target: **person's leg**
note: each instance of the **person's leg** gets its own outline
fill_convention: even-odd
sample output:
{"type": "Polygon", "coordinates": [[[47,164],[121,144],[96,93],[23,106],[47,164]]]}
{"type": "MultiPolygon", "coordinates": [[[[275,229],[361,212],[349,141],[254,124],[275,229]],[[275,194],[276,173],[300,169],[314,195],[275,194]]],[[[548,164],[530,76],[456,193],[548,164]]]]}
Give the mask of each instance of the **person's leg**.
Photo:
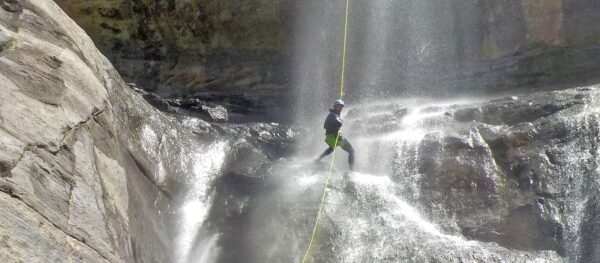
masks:
{"type": "Polygon", "coordinates": [[[333,151],[333,149],[329,147],[330,148],[328,148],[316,159],[317,163],[319,161],[326,156],[332,153],[333,151]]]}
{"type": "Polygon", "coordinates": [[[343,150],[344,150],[349,154],[348,157],[348,161],[350,170],[353,170],[354,168],[355,156],[354,150],[352,146],[348,140],[344,138],[341,146],[343,150]]]}

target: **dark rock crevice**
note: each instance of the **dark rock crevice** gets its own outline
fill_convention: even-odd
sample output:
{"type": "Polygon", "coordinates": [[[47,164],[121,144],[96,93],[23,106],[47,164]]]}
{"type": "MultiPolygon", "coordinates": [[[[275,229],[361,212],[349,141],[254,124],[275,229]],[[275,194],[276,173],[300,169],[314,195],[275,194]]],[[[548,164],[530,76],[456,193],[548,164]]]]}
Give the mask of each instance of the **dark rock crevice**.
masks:
{"type": "Polygon", "coordinates": [[[157,189],[160,193],[169,198],[172,198],[172,195],[165,189],[158,184],[154,179],[155,178],[152,174],[149,169],[144,166],[142,162],[135,157],[130,151],[131,150],[127,149],[128,156],[133,162],[136,166],[137,168],[144,177],[149,182],[157,189]]]}
{"type": "Polygon", "coordinates": [[[22,13],[23,11],[23,5],[18,1],[20,0],[0,0],[0,5],[5,11],[18,15],[22,13]]]}
{"type": "Polygon", "coordinates": [[[104,108],[100,109],[94,108],[92,111],[91,115],[87,117],[72,127],[68,126],[64,132],[63,133],[62,138],[60,141],[59,147],[64,147],[64,143],[67,137],[71,135],[87,124],[92,121],[96,121],[96,117],[97,117],[105,112],[106,108],[105,106],[104,108]]]}
{"type": "Polygon", "coordinates": [[[6,171],[10,172],[11,171],[20,164],[25,157],[28,152],[35,153],[37,149],[42,150],[44,150],[51,154],[55,156],[59,154],[63,149],[66,149],[64,147],[60,149],[56,150],[52,150],[46,145],[44,145],[28,144],[22,151],[19,158],[14,161],[13,163],[6,171]]]}

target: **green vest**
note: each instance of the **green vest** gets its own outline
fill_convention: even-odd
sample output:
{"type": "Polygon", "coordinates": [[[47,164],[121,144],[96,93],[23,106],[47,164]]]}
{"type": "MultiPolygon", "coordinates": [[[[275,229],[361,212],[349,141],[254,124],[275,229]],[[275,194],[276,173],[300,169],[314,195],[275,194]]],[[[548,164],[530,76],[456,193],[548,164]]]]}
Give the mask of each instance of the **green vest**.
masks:
{"type": "MultiPolygon", "coordinates": [[[[333,135],[329,134],[331,135],[326,135],[325,140],[325,141],[330,148],[334,149],[336,145],[336,141],[337,135],[333,135]]],[[[337,142],[337,147],[343,147],[343,142],[344,142],[341,136],[340,136],[337,142]]]]}

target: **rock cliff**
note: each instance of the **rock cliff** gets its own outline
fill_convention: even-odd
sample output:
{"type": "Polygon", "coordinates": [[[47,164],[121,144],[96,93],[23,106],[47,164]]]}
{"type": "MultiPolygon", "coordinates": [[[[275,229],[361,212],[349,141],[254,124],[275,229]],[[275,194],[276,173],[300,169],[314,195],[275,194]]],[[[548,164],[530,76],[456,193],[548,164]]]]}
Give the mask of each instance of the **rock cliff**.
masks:
{"type": "Polygon", "coordinates": [[[268,1],[262,0],[238,1],[147,1],[143,0],[129,1],[99,1],[57,0],[58,4],[77,22],[84,28],[125,79],[132,82],[163,97],[176,98],[191,96],[245,106],[247,111],[262,111],[266,107],[275,105],[275,100],[284,93],[287,75],[284,67],[287,57],[290,20],[287,16],[291,9],[289,0],[268,1]]]}
{"type": "MultiPolygon", "coordinates": [[[[0,256],[5,262],[186,262],[201,259],[213,262],[296,262],[305,249],[319,199],[324,169],[299,157],[287,158],[298,132],[309,141],[315,133],[300,131],[277,124],[252,123],[247,125],[209,123],[189,116],[185,107],[171,111],[169,107],[190,103],[190,107],[203,107],[195,100],[165,100],[153,97],[155,104],[165,106],[162,112],[148,104],[141,94],[128,87],[111,64],[95,47],[91,39],[51,0],[0,0],[0,256]]],[[[376,104],[364,103],[347,113],[345,132],[359,150],[358,173],[345,177],[335,176],[315,247],[314,260],[343,262],[596,262],[600,259],[598,152],[600,91],[596,86],[452,104],[411,104],[399,99],[376,104]]],[[[531,26],[542,33],[530,37],[551,46],[562,40],[554,27],[531,26]]],[[[556,0],[542,3],[554,12],[556,0]]],[[[570,2],[571,9],[584,2],[570,2]]],[[[107,10],[105,16],[120,16],[107,10]]]]}
{"type": "Polygon", "coordinates": [[[523,250],[554,250],[571,261],[590,262],[598,260],[598,244],[586,241],[597,234],[583,230],[596,225],[596,212],[588,206],[600,194],[598,166],[600,160],[597,147],[600,121],[596,105],[599,98],[598,86],[496,100],[488,103],[455,107],[446,112],[449,120],[445,134],[428,133],[417,150],[418,171],[423,175],[420,183],[421,203],[434,214],[446,213],[446,217],[454,217],[463,234],[470,238],[495,242],[506,247],[523,250]]]}
{"type": "Polygon", "coordinates": [[[233,125],[218,127],[196,118],[166,115],[148,104],[140,95],[128,87],[108,60],[97,50],[92,41],[54,2],[43,0],[0,1],[0,240],[0,257],[5,262],[172,262],[181,231],[178,210],[181,199],[191,189],[197,190],[198,202],[208,202],[212,179],[233,159],[240,163],[249,158],[264,161],[227,169],[245,171],[263,163],[269,152],[261,152],[260,145],[290,143],[270,132],[278,129],[289,139],[287,128],[262,125],[239,127],[233,125]],[[213,156],[202,156],[208,149],[216,149],[210,153],[224,157],[203,167],[213,156]],[[192,187],[200,180],[202,189],[192,187]]]}
{"type": "MultiPolygon", "coordinates": [[[[597,237],[598,213],[595,203],[600,193],[600,174],[597,168],[600,162],[598,147],[600,137],[598,103],[600,99],[600,86],[562,90],[476,102],[409,106],[408,110],[398,111],[394,107],[364,108],[348,113],[354,124],[354,131],[366,126],[370,133],[381,133],[380,139],[387,137],[396,142],[393,147],[379,146],[387,150],[377,150],[374,156],[380,156],[382,152],[393,155],[390,167],[394,183],[398,184],[407,199],[426,213],[446,231],[458,233],[470,239],[494,242],[506,248],[528,251],[552,250],[564,257],[567,262],[594,262],[600,260],[600,246],[591,240],[597,237]],[[381,117],[387,120],[382,126],[381,117]]],[[[379,157],[370,157],[370,163],[379,157]]]]}
{"type": "MultiPolygon", "coordinates": [[[[338,151],[331,182],[309,262],[595,262],[600,260],[598,237],[598,197],[600,193],[599,153],[600,129],[600,87],[593,86],[502,98],[441,102],[402,100],[381,101],[352,106],[345,117],[344,135],[352,142],[357,154],[357,169],[350,174],[346,173],[345,153],[338,151]]],[[[223,254],[220,262],[296,262],[302,259],[319,206],[324,179],[328,174],[329,164],[312,164],[298,157],[281,159],[260,179],[225,173],[218,181],[213,218],[221,230],[223,254]]],[[[317,154],[311,142],[316,140],[307,135],[301,137],[312,153],[317,154]]]]}
{"type": "MultiPolygon", "coordinates": [[[[562,88],[594,83],[600,71],[596,61],[600,54],[600,27],[594,22],[600,18],[600,6],[593,0],[566,1],[562,0],[539,1],[527,0],[493,1],[482,0],[474,1],[398,1],[352,1],[349,37],[348,82],[350,97],[368,89],[371,95],[388,94],[449,95],[459,91],[470,94],[548,88],[562,88]]],[[[338,71],[339,49],[342,30],[343,2],[303,1],[265,1],[261,0],[227,1],[198,0],[192,1],[120,1],[96,1],[57,0],[58,4],[87,31],[123,76],[143,88],[153,90],[160,96],[174,98],[192,96],[244,106],[249,111],[254,112],[290,102],[279,98],[289,94],[293,88],[311,89],[295,82],[298,75],[312,76],[338,71]],[[299,63],[307,58],[312,58],[307,65],[299,63]],[[308,50],[298,53],[298,45],[308,50]],[[329,64],[323,69],[318,63],[329,64]]],[[[326,77],[327,83],[308,82],[308,86],[337,86],[337,77],[326,77]]]]}
{"type": "MultiPolygon", "coordinates": [[[[171,198],[168,189],[160,177],[149,168],[159,159],[150,141],[156,139],[157,127],[168,127],[177,135],[179,124],[158,112],[129,90],[112,66],[96,49],[90,38],[51,1],[3,1],[0,11],[2,48],[0,67],[2,82],[0,90],[0,170],[1,226],[2,240],[0,255],[6,262],[130,262],[134,261],[165,262],[169,259],[170,237],[161,210],[166,211],[171,198]]],[[[192,136],[181,132],[181,137],[192,136]]]]}

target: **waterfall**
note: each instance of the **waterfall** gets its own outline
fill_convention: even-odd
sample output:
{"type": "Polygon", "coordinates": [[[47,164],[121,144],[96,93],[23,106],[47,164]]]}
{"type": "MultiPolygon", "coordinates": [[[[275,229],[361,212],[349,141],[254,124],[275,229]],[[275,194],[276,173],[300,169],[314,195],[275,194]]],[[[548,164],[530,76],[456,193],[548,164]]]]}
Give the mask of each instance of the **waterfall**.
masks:
{"type": "Polygon", "coordinates": [[[218,141],[212,144],[191,148],[188,158],[182,159],[182,167],[186,167],[188,162],[192,164],[189,177],[186,181],[190,184],[185,188],[179,211],[175,212],[178,219],[177,228],[175,263],[201,262],[215,262],[219,255],[218,238],[218,233],[214,233],[208,230],[206,223],[209,212],[213,204],[214,195],[212,187],[215,179],[218,177],[226,160],[226,153],[228,150],[228,143],[225,141],[218,141]]]}
{"type": "MultiPolygon", "coordinates": [[[[351,3],[347,91],[343,132],[357,151],[356,172],[347,173],[346,152],[338,151],[334,165],[332,181],[327,193],[324,211],[308,262],[565,262],[583,262],[599,253],[582,230],[598,229],[595,200],[597,200],[598,108],[580,108],[580,104],[593,105],[597,100],[580,101],[594,91],[579,90],[503,98],[474,92],[439,100],[434,95],[453,93],[447,86],[472,81],[468,78],[458,79],[457,75],[469,75],[478,64],[464,54],[487,46],[495,54],[512,49],[509,44],[495,43],[478,30],[465,35],[457,31],[476,28],[482,17],[468,13],[479,8],[474,3],[375,0],[351,3]],[[556,161],[553,156],[569,156],[573,159],[556,161]],[[567,142],[559,147],[561,135],[567,142]],[[570,140],[569,136],[580,136],[580,140],[570,140]]],[[[192,192],[204,194],[191,196],[183,212],[192,216],[183,221],[181,262],[190,262],[191,250],[200,262],[300,262],[309,243],[329,166],[325,163],[315,164],[313,159],[325,149],[322,124],[329,107],[338,94],[344,7],[342,2],[309,0],[297,4],[299,15],[295,17],[293,82],[295,93],[295,125],[305,128],[294,156],[274,161],[260,182],[259,190],[244,194],[234,226],[221,226],[229,237],[227,244],[219,243],[219,233],[212,233],[191,248],[189,240],[198,238],[212,197],[206,194],[206,182],[192,192]]],[[[218,154],[208,153],[210,162],[201,167],[217,167],[222,160],[218,154]]],[[[224,220],[211,222],[217,228],[224,220]]]]}
{"type": "MultiPolygon", "coordinates": [[[[512,262],[561,262],[560,257],[553,251],[528,252],[504,248],[497,244],[468,240],[444,213],[428,214],[420,202],[421,173],[419,165],[422,161],[419,153],[428,137],[437,134],[441,136],[451,132],[452,121],[445,113],[458,107],[455,103],[392,100],[387,102],[381,101],[375,107],[371,103],[357,104],[349,108],[346,120],[347,134],[360,154],[358,171],[348,176],[343,173],[347,168],[344,152],[340,151],[334,170],[334,177],[328,193],[323,217],[318,228],[316,240],[310,258],[311,262],[453,262],[459,260],[470,262],[505,261],[512,262]],[[382,118],[389,119],[382,123],[382,118]]],[[[251,234],[237,244],[251,253],[244,255],[244,262],[299,262],[307,246],[318,207],[320,195],[327,172],[327,164],[313,165],[311,156],[299,155],[289,160],[282,160],[276,164],[269,181],[273,188],[269,191],[257,195],[250,220],[251,234]]],[[[483,156],[486,163],[489,174],[497,173],[489,156],[483,156]]],[[[466,133],[473,144],[482,143],[476,135],[466,133]]],[[[463,101],[464,105],[470,105],[476,101],[463,101]]],[[[321,148],[314,148],[314,154],[318,154],[321,148]]],[[[323,136],[319,133],[310,136],[323,136]]],[[[437,208],[444,209],[440,203],[437,208]]]]}

